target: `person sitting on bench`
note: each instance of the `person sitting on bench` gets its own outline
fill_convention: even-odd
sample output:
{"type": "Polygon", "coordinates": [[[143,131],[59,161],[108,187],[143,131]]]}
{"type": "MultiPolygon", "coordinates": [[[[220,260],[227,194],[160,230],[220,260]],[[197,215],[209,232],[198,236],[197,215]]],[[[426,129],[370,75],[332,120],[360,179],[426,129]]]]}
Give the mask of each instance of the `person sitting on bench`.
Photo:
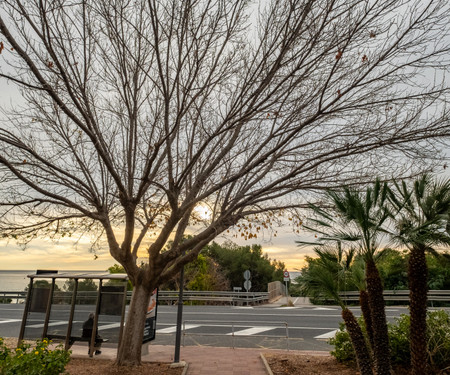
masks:
{"type": "MultiPolygon", "coordinates": [[[[82,336],[84,338],[89,338],[89,340],[92,336],[92,331],[94,327],[94,317],[95,317],[94,313],[90,313],[88,318],[83,324],[82,329],[83,327],[82,336]]],[[[95,346],[94,344],[95,355],[97,355],[101,354],[100,348],[103,341],[102,337],[98,335],[98,328],[96,329],[95,346]]],[[[90,355],[90,347],[89,348],[88,354],[90,355]]],[[[89,341],[89,347],[90,343],[89,341]]]]}

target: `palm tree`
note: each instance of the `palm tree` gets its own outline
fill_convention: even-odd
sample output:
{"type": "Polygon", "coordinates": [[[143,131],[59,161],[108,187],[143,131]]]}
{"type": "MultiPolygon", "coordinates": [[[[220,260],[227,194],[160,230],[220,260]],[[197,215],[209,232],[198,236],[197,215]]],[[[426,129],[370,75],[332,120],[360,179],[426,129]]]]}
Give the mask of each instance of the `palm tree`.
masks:
{"type": "Polygon", "coordinates": [[[331,191],[327,192],[328,198],[334,216],[316,205],[309,205],[320,218],[312,220],[312,224],[305,228],[320,234],[318,242],[337,241],[350,241],[358,243],[358,249],[365,262],[365,275],[368,300],[373,331],[373,349],[375,370],[378,375],[391,375],[391,366],[388,333],[385,310],[382,281],[375,262],[375,255],[382,237],[388,233],[385,226],[392,215],[387,206],[388,185],[377,180],[363,192],[345,186],[341,192],[331,191]]]}
{"type": "Polygon", "coordinates": [[[371,361],[371,357],[362,331],[354,315],[345,305],[339,293],[339,292],[347,283],[347,279],[350,275],[349,269],[355,254],[353,248],[348,251],[344,251],[339,242],[336,248],[327,247],[323,248],[316,247],[314,250],[318,258],[313,261],[308,269],[297,279],[300,283],[301,289],[306,295],[333,299],[342,309],[342,316],[351,340],[357,359],[358,367],[362,375],[373,375],[371,361]]]}
{"type": "Polygon", "coordinates": [[[412,188],[404,182],[400,184],[395,183],[396,190],[390,194],[392,204],[401,211],[396,221],[396,232],[394,236],[398,243],[407,247],[410,252],[408,268],[408,275],[410,295],[410,346],[412,374],[417,375],[427,374],[427,347],[426,322],[428,285],[427,281],[428,271],[425,251],[434,251],[434,246],[445,245],[450,245],[449,227],[450,201],[450,183],[449,179],[443,182],[433,181],[429,175],[425,175],[414,181],[412,188]]]}
{"type": "Polygon", "coordinates": [[[370,308],[369,302],[369,298],[366,285],[365,276],[365,263],[363,257],[357,256],[351,268],[351,277],[352,281],[357,288],[359,292],[359,301],[360,307],[365,324],[366,330],[370,345],[372,352],[374,347],[374,342],[373,323],[370,308]]]}

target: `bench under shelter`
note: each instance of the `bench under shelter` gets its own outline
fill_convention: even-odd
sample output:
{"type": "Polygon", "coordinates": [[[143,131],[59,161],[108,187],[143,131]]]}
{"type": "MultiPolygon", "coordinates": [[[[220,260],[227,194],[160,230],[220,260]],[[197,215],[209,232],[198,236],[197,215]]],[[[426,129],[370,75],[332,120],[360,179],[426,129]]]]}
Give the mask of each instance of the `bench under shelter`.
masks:
{"type": "Polygon", "coordinates": [[[18,342],[19,345],[24,339],[34,340],[39,339],[47,339],[64,343],[64,347],[67,351],[75,341],[80,341],[88,342],[90,356],[93,355],[97,332],[101,336],[103,342],[108,341],[119,344],[123,333],[127,295],[128,276],[124,274],[116,274],[92,272],[64,272],[39,270],[34,274],[27,275],[30,280],[27,290],[27,295],[18,342]],[[92,312],[94,315],[94,327],[91,338],[82,337],[82,326],[92,312]]]}

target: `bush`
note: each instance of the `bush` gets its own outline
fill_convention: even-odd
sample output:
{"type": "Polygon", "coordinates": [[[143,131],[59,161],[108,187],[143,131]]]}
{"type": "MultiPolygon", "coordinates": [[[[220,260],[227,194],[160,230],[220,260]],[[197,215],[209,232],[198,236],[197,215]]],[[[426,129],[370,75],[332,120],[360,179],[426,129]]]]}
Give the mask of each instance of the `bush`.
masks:
{"type": "Polygon", "coordinates": [[[2,338],[0,338],[0,375],[17,375],[21,374],[34,375],[57,375],[65,372],[65,367],[70,359],[70,351],[62,350],[62,345],[58,345],[55,350],[50,350],[48,346],[50,342],[46,339],[36,342],[36,346],[32,349],[30,344],[23,344],[13,351],[6,346],[2,338]]]}
{"type": "Polygon", "coordinates": [[[388,323],[388,330],[391,352],[391,358],[392,364],[402,365],[406,366],[410,364],[410,354],[409,337],[410,319],[409,315],[402,314],[400,318],[396,318],[396,324],[388,323]]]}
{"type": "Polygon", "coordinates": [[[340,328],[336,333],[334,337],[329,339],[329,343],[335,347],[331,353],[339,362],[348,363],[348,364],[356,362],[356,356],[348,333],[345,328],[345,324],[340,322],[340,328]]]}
{"type": "MultiPolygon", "coordinates": [[[[432,311],[427,313],[428,347],[429,362],[434,369],[443,369],[450,366],[450,315],[446,312],[441,310],[439,311],[432,311]]],[[[410,320],[408,315],[403,314],[397,319],[395,324],[388,324],[389,336],[391,352],[391,360],[394,365],[409,366],[410,362],[409,332],[410,320]]],[[[356,361],[355,354],[348,334],[345,329],[345,325],[341,324],[339,329],[334,338],[330,339],[329,343],[334,346],[334,350],[330,353],[340,362],[345,362],[350,363],[356,361]]],[[[362,317],[358,321],[362,325],[362,317]]]]}
{"type": "Polygon", "coordinates": [[[450,316],[446,311],[441,310],[428,313],[427,326],[429,336],[428,343],[428,352],[431,365],[439,369],[449,367],[450,365],[450,316]]]}

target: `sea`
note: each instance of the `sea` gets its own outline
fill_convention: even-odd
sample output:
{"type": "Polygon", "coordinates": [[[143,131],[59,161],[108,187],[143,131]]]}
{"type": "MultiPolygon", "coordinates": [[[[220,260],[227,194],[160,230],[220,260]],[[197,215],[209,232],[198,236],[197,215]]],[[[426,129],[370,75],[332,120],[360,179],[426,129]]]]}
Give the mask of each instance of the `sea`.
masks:
{"type": "MultiPolygon", "coordinates": [[[[31,274],[35,274],[36,270],[0,270],[0,291],[24,291],[29,284],[30,279],[26,276],[31,274]]],[[[300,275],[300,272],[290,272],[290,278],[292,282],[296,277],[300,275]]],[[[79,272],[94,273],[98,272],[100,273],[104,273],[104,271],[72,271],[75,272],[79,272]]]]}
{"type": "MultiPolygon", "coordinates": [[[[24,291],[29,284],[30,280],[31,279],[26,276],[31,275],[36,273],[36,270],[0,270],[0,292],[9,291],[14,291],[12,292],[20,291],[24,291]]],[[[71,270],[70,272],[79,273],[90,273],[94,274],[99,273],[105,274],[105,271],[84,271],[80,270],[74,271],[71,270]]],[[[59,283],[59,284],[63,285],[65,281],[63,278],[59,283]]]]}
{"type": "Polygon", "coordinates": [[[8,270],[4,271],[0,270],[0,291],[23,291],[29,283],[29,279],[27,275],[36,273],[35,271],[27,270],[8,270]]]}

